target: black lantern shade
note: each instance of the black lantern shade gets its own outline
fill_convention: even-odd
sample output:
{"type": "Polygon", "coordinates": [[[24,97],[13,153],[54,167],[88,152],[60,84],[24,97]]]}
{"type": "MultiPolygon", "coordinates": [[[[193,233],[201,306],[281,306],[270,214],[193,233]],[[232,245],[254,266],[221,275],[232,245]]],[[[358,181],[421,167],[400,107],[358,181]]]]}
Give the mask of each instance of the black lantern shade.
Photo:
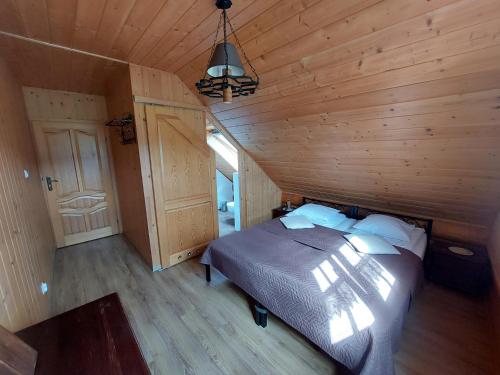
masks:
{"type": "Polygon", "coordinates": [[[227,50],[227,66],[229,70],[229,74],[235,76],[243,76],[245,72],[241,62],[236,48],[233,44],[229,43],[219,43],[216,47],[209,64],[209,68],[207,70],[207,74],[213,77],[220,77],[224,76],[226,69],[226,56],[225,54],[227,50]]]}
{"type": "Polygon", "coordinates": [[[214,98],[223,98],[223,103],[231,103],[233,97],[243,96],[247,96],[254,93],[259,83],[258,75],[245,54],[227,15],[226,10],[230,8],[231,4],[231,0],[217,0],[216,5],[222,11],[217,30],[209,61],[204,75],[196,84],[199,94],[214,98]],[[242,53],[246,63],[251,69],[255,76],[254,78],[245,74],[244,68],[235,45],[227,41],[227,35],[226,24],[229,26],[238,46],[242,53]],[[222,23],[224,36],[223,42],[217,44],[217,40],[222,23]]]}

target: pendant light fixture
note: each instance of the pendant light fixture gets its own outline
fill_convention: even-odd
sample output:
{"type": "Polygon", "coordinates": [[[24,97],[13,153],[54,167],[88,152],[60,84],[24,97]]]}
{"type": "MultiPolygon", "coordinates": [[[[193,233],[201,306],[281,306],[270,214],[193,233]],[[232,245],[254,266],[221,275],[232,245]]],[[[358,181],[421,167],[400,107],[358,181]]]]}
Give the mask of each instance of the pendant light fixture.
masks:
{"type": "Polygon", "coordinates": [[[210,58],[203,77],[196,84],[199,93],[206,96],[214,98],[222,98],[224,103],[231,103],[233,97],[243,96],[247,96],[254,93],[259,83],[259,79],[255,70],[246,56],[227,15],[227,11],[233,3],[229,0],[217,0],[216,3],[217,8],[222,10],[218,25],[214,43],[211,50],[210,58]],[[228,25],[246,62],[251,69],[255,77],[245,75],[245,71],[240,59],[237,48],[231,43],[227,42],[227,25],[228,25]],[[223,42],[217,44],[218,35],[222,25],[223,33],[223,42]]]}

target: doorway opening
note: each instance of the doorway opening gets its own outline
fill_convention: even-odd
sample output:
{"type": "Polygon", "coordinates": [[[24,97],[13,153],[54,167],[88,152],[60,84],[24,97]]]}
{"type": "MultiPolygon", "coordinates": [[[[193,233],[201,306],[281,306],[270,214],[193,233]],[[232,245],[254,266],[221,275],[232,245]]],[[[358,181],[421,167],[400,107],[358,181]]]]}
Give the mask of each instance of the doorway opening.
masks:
{"type": "Polygon", "coordinates": [[[215,152],[217,200],[219,228],[219,236],[224,236],[240,229],[239,179],[238,172],[238,151],[217,128],[212,125],[207,125],[207,143],[215,152]]]}

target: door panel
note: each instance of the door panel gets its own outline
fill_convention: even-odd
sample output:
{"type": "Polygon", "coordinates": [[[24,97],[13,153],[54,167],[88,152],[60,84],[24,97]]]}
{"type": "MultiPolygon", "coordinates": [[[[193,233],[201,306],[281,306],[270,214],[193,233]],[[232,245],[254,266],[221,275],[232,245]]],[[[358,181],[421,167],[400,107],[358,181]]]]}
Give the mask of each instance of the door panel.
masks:
{"type": "Polygon", "coordinates": [[[98,191],[103,189],[102,179],[101,175],[102,167],[97,149],[97,139],[96,134],[90,134],[80,131],[75,131],[76,143],[78,151],[80,169],[81,173],[83,190],[94,190],[98,191]]]}
{"type": "Polygon", "coordinates": [[[212,240],[218,236],[218,223],[216,219],[215,176],[215,158],[206,142],[204,113],[196,110],[153,106],[147,106],[146,110],[152,174],[156,208],[157,224],[162,266],[168,267],[197,254],[212,240]]]}
{"type": "Polygon", "coordinates": [[[198,196],[204,196],[210,200],[210,178],[209,174],[210,170],[209,166],[210,160],[207,156],[207,154],[192,144],[187,138],[172,127],[170,122],[176,119],[159,118],[159,138],[162,140],[167,140],[169,147],[165,147],[162,151],[164,155],[162,159],[166,173],[163,174],[163,184],[168,202],[166,203],[189,197],[198,196]],[[191,187],[186,190],[186,186],[191,187]]]}
{"type": "Polygon", "coordinates": [[[118,232],[118,225],[112,190],[111,177],[107,155],[107,150],[103,128],[96,123],[66,122],[44,122],[34,121],[33,125],[43,183],[57,244],[60,247],[112,235],[118,232]],[[52,178],[52,191],[46,181],[47,177],[52,178]]]}
{"type": "Polygon", "coordinates": [[[52,168],[53,172],[50,176],[56,176],[60,177],[60,182],[56,187],[56,191],[59,197],[63,197],[76,192],[79,190],[72,144],[71,139],[71,135],[69,130],[57,130],[46,130],[44,133],[48,147],[49,155],[50,157],[49,162],[52,168]]]}

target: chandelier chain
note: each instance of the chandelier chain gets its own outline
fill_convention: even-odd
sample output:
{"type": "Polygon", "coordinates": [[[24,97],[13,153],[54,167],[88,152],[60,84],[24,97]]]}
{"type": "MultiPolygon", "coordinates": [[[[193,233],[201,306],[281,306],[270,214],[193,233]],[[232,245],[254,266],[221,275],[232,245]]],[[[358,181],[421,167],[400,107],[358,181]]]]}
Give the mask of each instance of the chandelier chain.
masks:
{"type": "Polygon", "coordinates": [[[232,35],[234,35],[234,37],[236,41],[238,46],[242,53],[244,58],[248,64],[255,75],[257,79],[258,82],[259,78],[259,77],[257,73],[246,54],[237,36],[236,32],[235,32],[229,17],[227,17],[227,21],[230,27],[232,35]]]}
{"type": "Polygon", "coordinates": [[[225,66],[226,70],[224,76],[226,83],[227,81],[227,76],[229,73],[229,59],[227,49],[227,29],[226,24],[228,20],[226,9],[224,9],[223,12],[224,19],[223,23],[224,43],[223,42],[225,57],[225,66]]]}
{"type": "Polygon", "coordinates": [[[209,69],[211,59],[212,59],[215,49],[217,42],[220,29],[221,21],[222,23],[223,14],[221,13],[218,24],[215,36],[213,45],[212,46],[209,59],[206,66],[205,71],[204,77],[207,77],[208,67],[209,69]]]}

